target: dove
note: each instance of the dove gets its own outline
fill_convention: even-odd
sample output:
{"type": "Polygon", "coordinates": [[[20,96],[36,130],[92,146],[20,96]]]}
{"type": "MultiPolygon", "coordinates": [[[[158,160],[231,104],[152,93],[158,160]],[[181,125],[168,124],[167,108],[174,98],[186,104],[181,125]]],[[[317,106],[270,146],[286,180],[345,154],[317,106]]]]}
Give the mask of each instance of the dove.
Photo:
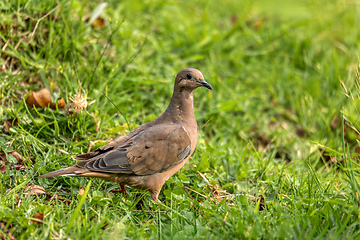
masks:
{"type": "Polygon", "coordinates": [[[166,110],[157,119],[146,123],[136,128],[127,134],[114,140],[108,144],[92,151],[88,153],[78,155],[74,158],[78,161],[75,165],[39,176],[38,178],[47,178],[59,176],[89,177],[102,179],[106,181],[119,183],[123,192],[125,190],[125,185],[138,189],[149,191],[152,199],[157,202],[161,202],[158,197],[162,187],[167,180],[181,169],[189,159],[193,153],[197,145],[198,139],[198,128],[194,113],[193,100],[193,91],[199,87],[204,87],[212,91],[212,86],[205,81],[203,75],[199,70],[192,68],[188,68],[180,71],[175,78],[174,91],[170,102],[166,110]]]}

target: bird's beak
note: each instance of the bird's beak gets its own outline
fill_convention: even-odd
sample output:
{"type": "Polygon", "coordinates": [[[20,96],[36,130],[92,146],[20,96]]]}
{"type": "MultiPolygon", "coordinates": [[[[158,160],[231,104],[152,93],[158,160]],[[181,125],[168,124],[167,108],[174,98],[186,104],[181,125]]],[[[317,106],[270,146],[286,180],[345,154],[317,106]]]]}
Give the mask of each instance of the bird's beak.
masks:
{"type": "Polygon", "coordinates": [[[212,86],[205,81],[206,80],[203,80],[199,81],[200,86],[199,84],[199,86],[205,87],[209,89],[209,90],[213,90],[212,86]]]}

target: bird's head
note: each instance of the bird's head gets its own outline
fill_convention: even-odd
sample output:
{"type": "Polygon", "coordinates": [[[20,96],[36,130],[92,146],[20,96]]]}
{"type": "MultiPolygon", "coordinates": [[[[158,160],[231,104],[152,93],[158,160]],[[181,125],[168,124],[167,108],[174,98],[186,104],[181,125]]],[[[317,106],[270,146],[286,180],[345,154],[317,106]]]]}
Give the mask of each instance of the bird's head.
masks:
{"type": "Polygon", "coordinates": [[[181,90],[185,90],[192,91],[197,88],[200,87],[205,87],[211,90],[212,90],[212,86],[205,81],[203,76],[201,72],[199,70],[192,68],[188,68],[180,71],[177,75],[175,81],[175,86],[176,86],[181,90]]]}

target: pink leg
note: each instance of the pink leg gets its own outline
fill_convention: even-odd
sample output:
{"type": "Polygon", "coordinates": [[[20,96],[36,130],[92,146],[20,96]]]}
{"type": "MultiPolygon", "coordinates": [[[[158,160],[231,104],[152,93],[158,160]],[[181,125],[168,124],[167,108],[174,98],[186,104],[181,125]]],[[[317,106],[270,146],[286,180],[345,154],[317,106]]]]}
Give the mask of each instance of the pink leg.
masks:
{"type": "Polygon", "coordinates": [[[125,185],[121,184],[120,185],[120,189],[121,187],[120,193],[126,193],[126,190],[125,185]]]}
{"type": "Polygon", "coordinates": [[[116,193],[117,192],[122,193],[123,194],[127,192],[125,186],[126,185],[120,184],[119,184],[121,189],[119,190],[111,190],[110,192],[116,193]]]}
{"type": "Polygon", "coordinates": [[[152,196],[152,199],[158,203],[159,205],[161,202],[158,198],[157,196],[152,196]]]}

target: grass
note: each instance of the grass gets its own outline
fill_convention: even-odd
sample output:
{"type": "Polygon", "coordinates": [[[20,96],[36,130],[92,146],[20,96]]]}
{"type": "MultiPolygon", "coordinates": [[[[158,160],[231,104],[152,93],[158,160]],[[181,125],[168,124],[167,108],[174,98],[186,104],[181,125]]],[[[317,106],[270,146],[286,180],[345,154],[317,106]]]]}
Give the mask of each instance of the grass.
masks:
{"type": "Polygon", "coordinates": [[[147,1],[143,3],[131,1],[110,1],[101,14],[106,23],[102,26],[94,26],[86,20],[97,14],[98,1],[46,1],[5,0],[0,3],[1,80],[0,85],[0,123],[16,118],[19,123],[7,132],[4,124],[0,126],[0,147],[5,153],[14,150],[27,159],[22,169],[16,168],[16,159],[7,154],[7,167],[0,175],[0,236],[6,239],[111,239],[220,239],[357,239],[360,233],[358,140],[359,126],[359,31],[360,7],[356,1],[270,1],[210,1],[147,1]],[[199,142],[195,154],[184,168],[166,182],[159,197],[165,204],[158,205],[150,200],[149,194],[129,188],[125,196],[112,192],[118,186],[95,179],[71,178],[37,179],[36,176],[74,164],[72,156],[100,146],[145,122],[153,120],[165,110],[170,99],[176,72],[187,67],[199,68],[213,88],[213,93],[199,88],[194,95],[195,112],[200,130],[199,142]],[[53,103],[63,97],[68,107],[75,93],[86,94],[91,105],[78,113],[69,113],[65,110],[29,107],[24,100],[31,90],[37,91],[45,87],[51,90],[53,103]],[[41,185],[47,194],[28,195],[27,186],[41,185]],[[214,194],[225,195],[225,190],[230,196],[216,198],[214,194]],[[198,172],[203,173],[210,186],[198,172]],[[85,194],[78,194],[83,187],[85,194]]]}

